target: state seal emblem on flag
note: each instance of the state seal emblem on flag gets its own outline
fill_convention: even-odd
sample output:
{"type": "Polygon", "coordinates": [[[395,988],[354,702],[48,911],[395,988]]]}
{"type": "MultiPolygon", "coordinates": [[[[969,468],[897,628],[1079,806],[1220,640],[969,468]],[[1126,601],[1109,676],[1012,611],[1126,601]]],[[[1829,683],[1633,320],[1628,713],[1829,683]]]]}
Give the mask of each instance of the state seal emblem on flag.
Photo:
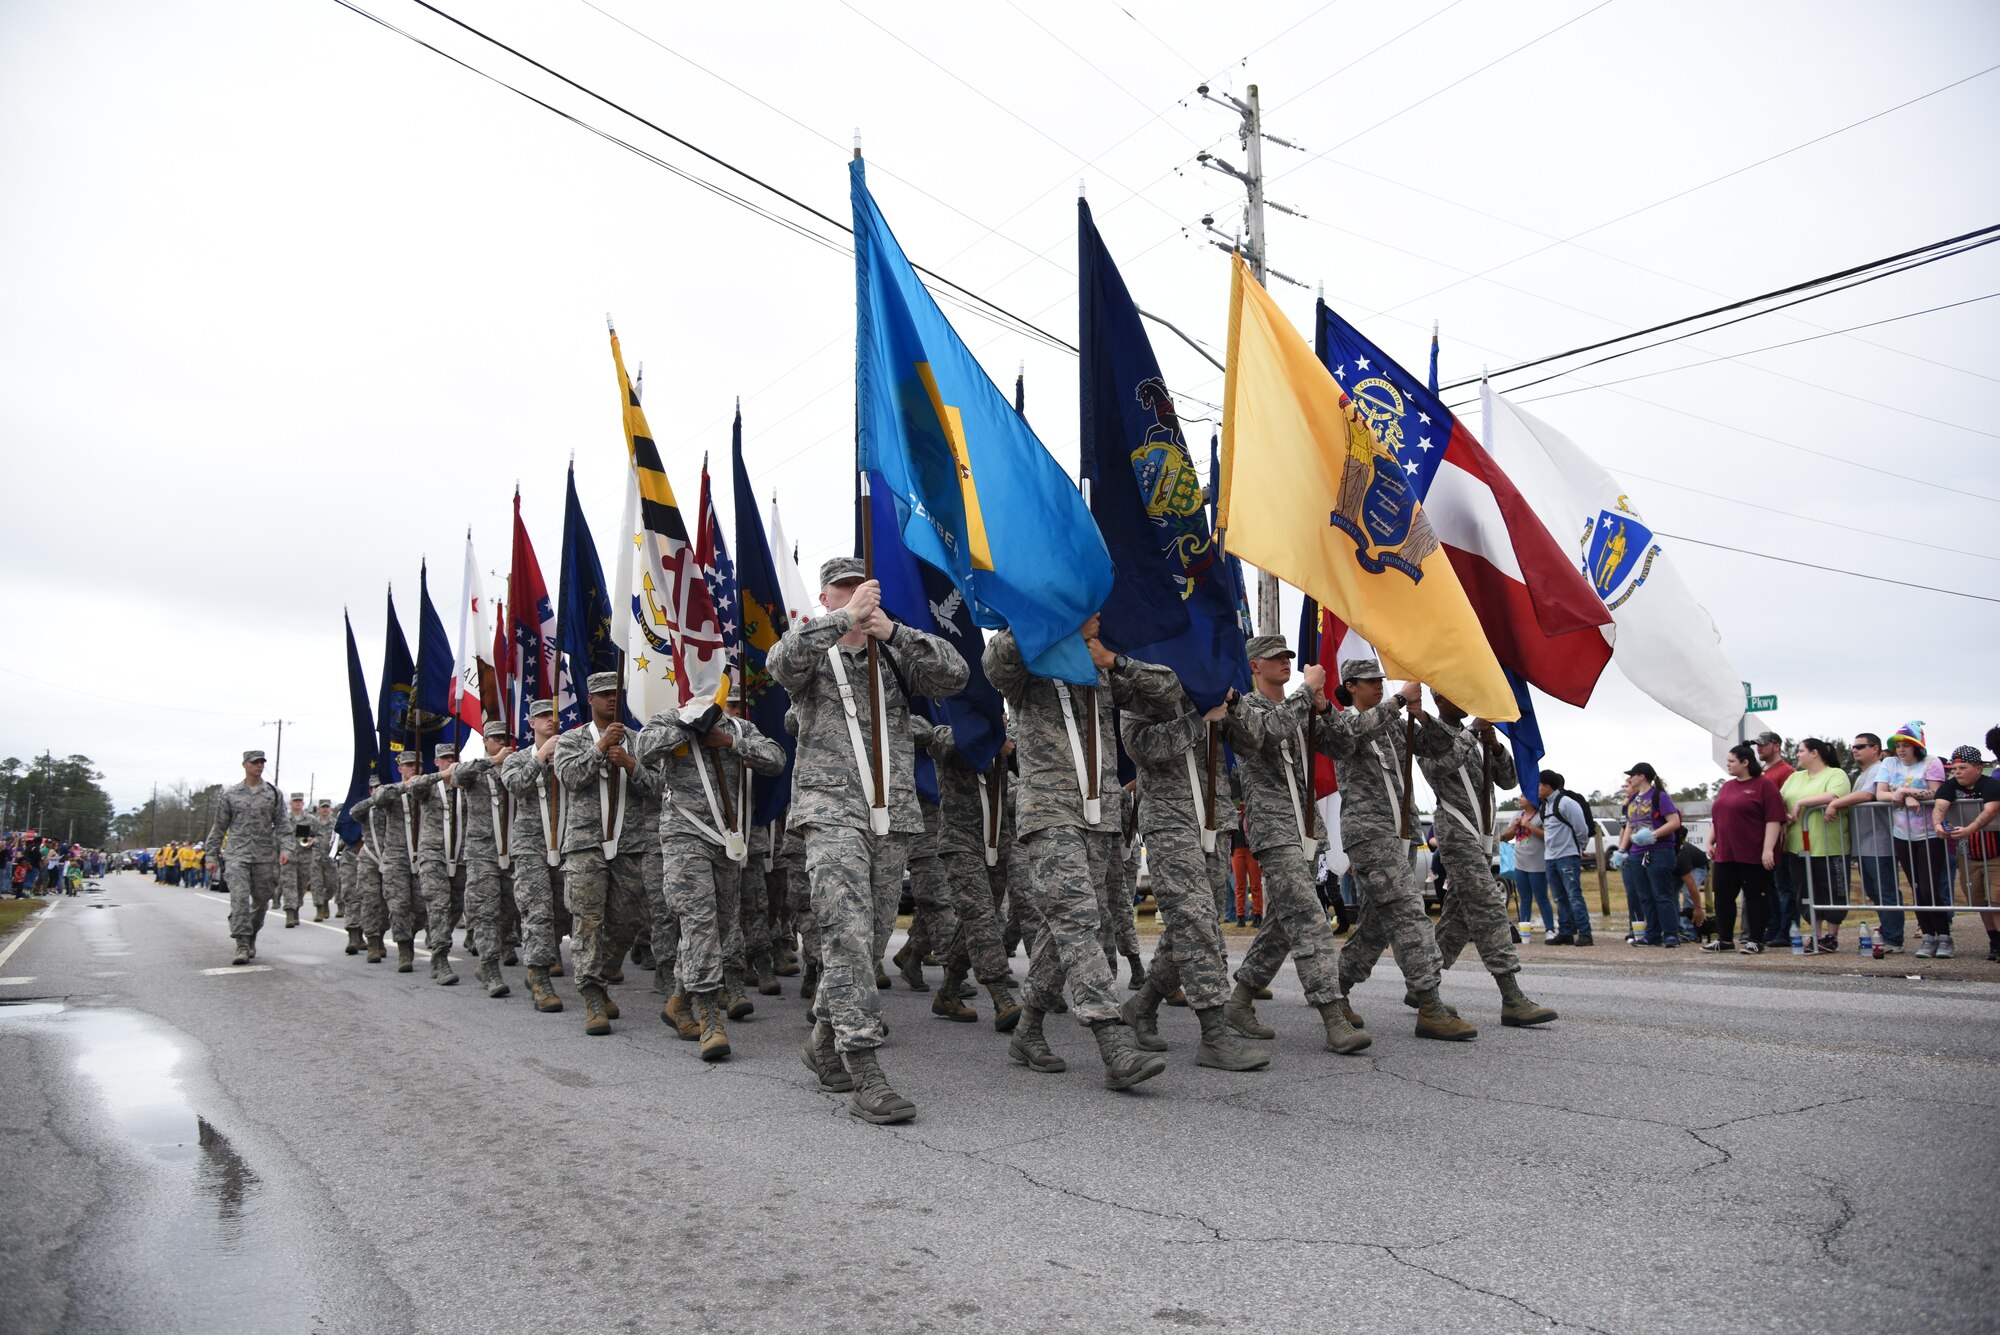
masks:
{"type": "MultiPolygon", "coordinates": [[[[1356,401],[1360,388],[1343,402],[1347,439],[1337,508],[1328,521],[1355,542],[1357,562],[1372,575],[1393,569],[1420,583],[1423,577],[1422,562],[1439,548],[1438,542],[1409,478],[1417,466],[1402,464],[1391,447],[1378,436],[1356,401]]],[[[1382,385],[1392,395],[1393,387],[1382,385]]]]}
{"type": "Polygon", "coordinates": [[[1602,510],[1582,537],[1584,572],[1609,608],[1615,611],[1644,584],[1660,548],[1652,542],[1653,534],[1629,508],[1626,498],[1620,495],[1616,510],[1602,510]]]}

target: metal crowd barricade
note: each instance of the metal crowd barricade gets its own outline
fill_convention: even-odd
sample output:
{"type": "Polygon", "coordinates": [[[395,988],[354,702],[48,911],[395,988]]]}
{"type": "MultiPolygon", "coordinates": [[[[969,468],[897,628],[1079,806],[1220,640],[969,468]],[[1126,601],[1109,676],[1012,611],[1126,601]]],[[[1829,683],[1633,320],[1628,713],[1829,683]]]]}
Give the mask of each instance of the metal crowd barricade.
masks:
{"type": "MultiPolygon", "coordinates": [[[[1950,917],[1966,913],[2000,914],[2000,821],[1964,839],[1949,839],[1937,828],[1927,804],[1926,821],[1934,833],[1927,839],[1896,838],[1893,821],[1901,808],[1882,801],[1854,805],[1829,821],[1823,807],[1808,811],[1802,833],[1804,876],[1800,905],[1807,915],[1813,938],[1818,939],[1820,915],[1873,906],[1886,927],[1891,914],[1899,921],[1911,913],[1950,917]]],[[[1944,823],[1959,830],[1975,821],[1985,804],[1975,799],[1957,799],[1944,823]]]]}

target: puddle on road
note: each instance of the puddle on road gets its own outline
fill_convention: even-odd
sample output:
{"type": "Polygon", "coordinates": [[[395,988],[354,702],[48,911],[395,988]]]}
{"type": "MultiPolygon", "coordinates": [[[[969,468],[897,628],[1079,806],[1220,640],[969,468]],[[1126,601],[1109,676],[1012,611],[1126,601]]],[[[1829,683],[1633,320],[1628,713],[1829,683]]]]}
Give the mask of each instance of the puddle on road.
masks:
{"type": "MultiPolygon", "coordinates": [[[[113,1180],[111,1217],[96,1226],[131,1230],[125,1255],[155,1258],[164,1271],[156,1278],[178,1310],[171,1324],[184,1329],[300,1329],[310,1324],[309,1286],[262,1214],[270,1207],[261,1178],[222,1132],[194,1111],[176,1073],[186,1054],[172,1032],[143,1013],[113,1008],[72,1008],[58,1002],[0,1003],[0,1026],[37,1030],[74,1052],[74,1068],[94,1086],[111,1138],[141,1151],[151,1164],[113,1180]],[[246,1274],[243,1260],[256,1257],[255,1275],[246,1274]]],[[[98,1122],[91,1109],[78,1109],[76,1117],[87,1125],[98,1122]]]]}

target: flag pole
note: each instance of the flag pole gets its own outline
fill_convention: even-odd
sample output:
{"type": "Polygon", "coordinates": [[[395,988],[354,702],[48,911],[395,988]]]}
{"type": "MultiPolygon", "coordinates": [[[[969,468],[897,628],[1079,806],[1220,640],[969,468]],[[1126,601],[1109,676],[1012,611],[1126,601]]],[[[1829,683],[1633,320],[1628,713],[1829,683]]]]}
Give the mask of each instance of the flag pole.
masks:
{"type": "MultiPolygon", "coordinates": [[[[871,707],[870,742],[870,760],[872,775],[871,827],[879,837],[889,834],[889,815],[885,784],[883,732],[885,724],[881,697],[879,643],[872,634],[865,634],[869,696],[871,707]]],[[[875,577],[871,490],[869,474],[864,470],[858,472],[861,509],[862,556],[865,580],[873,581],[875,577]]]]}

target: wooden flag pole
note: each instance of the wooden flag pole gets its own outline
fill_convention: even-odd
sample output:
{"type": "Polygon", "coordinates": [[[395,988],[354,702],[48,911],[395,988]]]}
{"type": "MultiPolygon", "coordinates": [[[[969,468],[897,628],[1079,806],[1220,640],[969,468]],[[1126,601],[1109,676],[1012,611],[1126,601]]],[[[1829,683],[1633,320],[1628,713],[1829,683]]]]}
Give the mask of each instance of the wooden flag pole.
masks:
{"type": "MultiPolygon", "coordinates": [[[[871,808],[871,826],[879,836],[889,833],[884,761],[881,673],[878,641],[871,633],[865,636],[871,716],[870,727],[870,757],[873,785],[871,808]]],[[[859,475],[862,551],[865,581],[875,580],[871,490],[868,474],[863,470],[859,475]]]]}
{"type": "Polygon", "coordinates": [[[1400,837],[1405,844],[1413,841],[1412,792],[1412,761],[1416,726],[1414,718],[1406,717],[1404,736],[1405,745],[1402,757],[1401,772],[1401,822],[1400,837]]]}
{"type": "Polygon", "coordinates": [[[1204,853],[1213,852],[1219,837],[1216,825],[1216,813],[1215,804],[1220,745],[1220,723],[1208,722],[1207,728],[1206,768],[1204,791],[1204,808],[1203,823],[1204,853]]]}

